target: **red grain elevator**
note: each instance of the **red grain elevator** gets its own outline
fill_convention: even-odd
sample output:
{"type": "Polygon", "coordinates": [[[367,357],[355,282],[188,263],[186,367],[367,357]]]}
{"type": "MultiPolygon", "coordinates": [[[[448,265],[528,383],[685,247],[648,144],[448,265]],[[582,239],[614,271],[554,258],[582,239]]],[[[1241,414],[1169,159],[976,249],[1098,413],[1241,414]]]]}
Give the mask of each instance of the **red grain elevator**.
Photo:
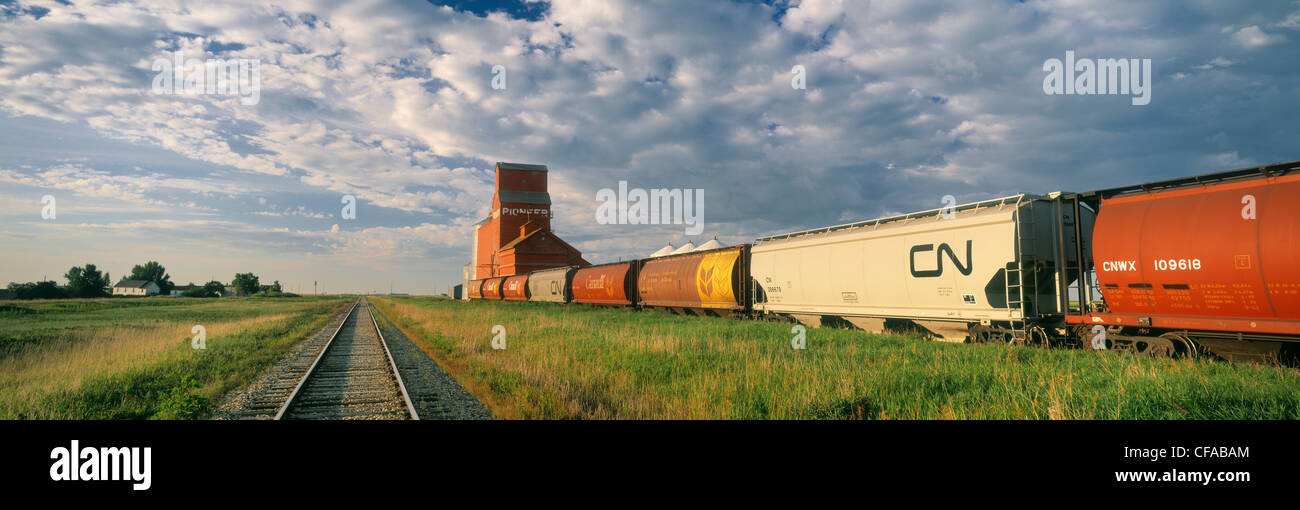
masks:
{"type": "Polygon", "coordinates": [[[582,266],[589,265],[581,256],[580,252],[551,232],[551,203],[547,187],[548,168],[544,165],[497,162],[495,170],[495,189],[490,213],[486,218],[475,224],[474,249],[472,256],[473,278],[477,279],[526,273],[542,269],[574,265],[582,266]]]}

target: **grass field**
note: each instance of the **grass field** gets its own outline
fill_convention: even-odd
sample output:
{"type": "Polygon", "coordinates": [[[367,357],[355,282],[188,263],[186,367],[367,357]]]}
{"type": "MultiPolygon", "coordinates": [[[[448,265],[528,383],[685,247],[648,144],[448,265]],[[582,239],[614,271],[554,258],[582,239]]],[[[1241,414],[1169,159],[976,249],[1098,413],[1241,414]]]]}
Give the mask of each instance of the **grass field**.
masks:
{"type": "Polygon", "coordinates": [[[1155,359],[1122,353],[984,345],[949,344],[830,328],[808,329],[806,350],[791,349],[791,324],[715,318],[701,318],[547,303],[469,302],[430,298],[388,297],[371,299],[380,310],[499,416],[507,418],[762,419],[1300,419],[1300,370],[1202,360],[1155,359]],[[499,324],[506,328],[506,350],[491,349],[492,327],[499,324]]]}
{"type": "Polygon", "coordinates": [[[224,298],[216,299],[155,297],[104,299],[0,302],[0,419],[91,419],[200,418],[206,416],[216,399],[228,391],[251,380],[297,342],[316,332],[350,301],[344,298],[224,298]],[[192,329],[197,324],[206,329],[206,350],[191,348],[192,329]]]}

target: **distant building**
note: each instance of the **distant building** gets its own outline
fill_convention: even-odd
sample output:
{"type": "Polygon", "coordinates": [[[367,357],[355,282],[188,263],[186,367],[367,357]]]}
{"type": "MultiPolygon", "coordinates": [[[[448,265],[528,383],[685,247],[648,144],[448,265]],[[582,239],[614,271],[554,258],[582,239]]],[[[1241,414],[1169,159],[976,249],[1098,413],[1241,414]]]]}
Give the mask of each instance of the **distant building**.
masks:
{"type": "Polygon", "coordinates": [[[697,246],[694,251],[703,251],[715,249],[722,248],[726,246],[719,241],[715,235],[711,240],[697,246]]]}
{"type": "Polygon", "coordinates": [[[551,203],[547,187],[548,168],[544,165],[536,165],[498,162],[496,166],[494,194],[490,214],[475,225],[472,263],[475,279],[520,274],[542,269],[572,265],[587,266],[579,251],[551,232],[551,203]]]}
{"type": "Polygon", "coordinates": [[[175,297],[179,297],[185,292],[191,290],[202,289],[203,287],[199,285],[190,284],[188,285],[177,285],[172,288],[170,292],[170,296],[175,297]]]}
{"type": "Polygon", "coordinates": [[[676,248],[669,242],[667,245],[652,253],[649,257],[654,258],[670,255],[674,252],[676,248]]]}
{"type": "MultiPolygon", "coordinates": [[[[462,289],[468,288],[469,282],[475,278],[474,267],[472,263],[464,266],[462,273],[463,280],[462,283],[462,289]]],[[[468,295],[463,293],[460,299],[469,300],[468,295]]],[[[477,239],[477,232],[474,237],[477,239]]]]}
{"type": "Polygon", "coordinates": [[[226,285],[221,293],[221,297],[229,297],[237,295],[235,288],[230,285],[226,285]]]}
{"type": "Polygon", "coordinates": [[[129,280],[123,279],[112,288],[112,295],[133,296],[141,296],[154,295],[159,293],[160,289],[158,285],[151,281],[139,280],[129,280]]]}
{"type": "Polygon", "coordinates": [[[459,300],[462,299],[463,293],[463,284],[458,284],[453,286],[449,290],[448,297],[459,300]]]}

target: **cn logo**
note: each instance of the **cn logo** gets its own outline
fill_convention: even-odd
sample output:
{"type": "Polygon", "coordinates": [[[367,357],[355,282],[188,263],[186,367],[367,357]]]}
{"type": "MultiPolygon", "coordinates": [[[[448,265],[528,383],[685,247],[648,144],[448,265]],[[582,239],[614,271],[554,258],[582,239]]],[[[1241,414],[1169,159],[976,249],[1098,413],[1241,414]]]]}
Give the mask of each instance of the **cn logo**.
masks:
{"type": "Polygon", "coordinates": [[[911,275],[916,278],[939,277],[943,272],[943,257],[945,253],[962,275],[970,275],[972,271],[972,241],[967,239],[965,262],[964,266],[947,243],[941,243],[936,250],[933,244],[914,245],[910,250],[909,257],[911,275]],[[916,266],[916,257],[918,253],[936,251],[936,269],[930,270],[918,270],[916,266]]]}

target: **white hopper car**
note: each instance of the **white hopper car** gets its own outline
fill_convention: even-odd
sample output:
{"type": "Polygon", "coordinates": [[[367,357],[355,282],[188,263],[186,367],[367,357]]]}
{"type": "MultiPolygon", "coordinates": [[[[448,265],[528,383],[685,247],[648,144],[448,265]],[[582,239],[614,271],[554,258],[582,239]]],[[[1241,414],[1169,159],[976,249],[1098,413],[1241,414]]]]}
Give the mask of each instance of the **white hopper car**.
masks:
{"type": "Polygon", "coordinates": [[[1045,195],[1018,195],[994,200],[758,239],[752,249],[751,274],[755,284],[753,310],[759,314],[792,318],[813,326],[842,320],[869,331],[921,329],[943,340],[1043,341],[1066,328],[1063,319],[1068,307],[1078,305],[1079,254],[1088,253],[1094,214],[1072,194],[1056,193],[1045,195]]]}

